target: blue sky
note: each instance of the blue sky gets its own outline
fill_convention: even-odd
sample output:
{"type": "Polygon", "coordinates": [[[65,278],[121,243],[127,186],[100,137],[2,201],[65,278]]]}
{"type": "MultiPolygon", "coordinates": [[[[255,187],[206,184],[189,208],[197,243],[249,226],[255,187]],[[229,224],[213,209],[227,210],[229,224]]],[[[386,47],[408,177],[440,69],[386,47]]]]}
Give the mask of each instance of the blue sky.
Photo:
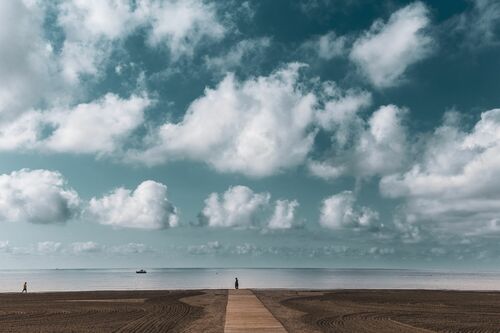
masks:
{"type": "Polygon", "coordinates": [[[500,4],[492,0],[436,1],[368,1],[346,0],[259,1],[147,0],[65,1],[9,0],[0,3],[0,195],[0,257],[2,268],[108,267],[368,267],[443,268],[467,270],[494,270],[498,265],[500,222],[500,106],[498,75],[500,68],[500,4]]]}

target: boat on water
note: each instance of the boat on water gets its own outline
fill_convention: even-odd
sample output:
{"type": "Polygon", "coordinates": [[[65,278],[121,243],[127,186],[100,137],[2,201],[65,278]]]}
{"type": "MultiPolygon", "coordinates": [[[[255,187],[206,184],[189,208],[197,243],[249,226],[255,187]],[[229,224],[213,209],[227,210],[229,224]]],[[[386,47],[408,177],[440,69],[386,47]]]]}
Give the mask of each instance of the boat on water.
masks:
{"type": "Polygon", "coordinates": [[[147,273],[146,270],[142,269],[135,272],[138,274],[143,274],[147,273]]]}

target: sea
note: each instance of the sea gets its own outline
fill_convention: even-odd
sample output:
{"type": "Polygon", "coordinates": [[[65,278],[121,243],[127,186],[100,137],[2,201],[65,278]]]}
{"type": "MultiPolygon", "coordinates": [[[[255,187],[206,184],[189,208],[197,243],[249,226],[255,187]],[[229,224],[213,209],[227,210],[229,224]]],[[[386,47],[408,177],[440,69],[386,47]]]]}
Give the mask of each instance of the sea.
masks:
{"type": "Polygon", "coordinates": [[[238,277],[241,288],[341,289],[435,289],[458,290],[500,290],[500,272],[483,272],[465,273],[427,270],[387,269],[348,269],[300,268],[295,269],[243,268],[149,268],[146,274],[137,274],[135,269],[53,269],[31,270],[0,270],[0,292],[20,292],[25,281],[28,283],[28,291],[33,292],[64,291],[121,290],[197,289],[225,289],[234,287],[234,278],[238,277]]]}

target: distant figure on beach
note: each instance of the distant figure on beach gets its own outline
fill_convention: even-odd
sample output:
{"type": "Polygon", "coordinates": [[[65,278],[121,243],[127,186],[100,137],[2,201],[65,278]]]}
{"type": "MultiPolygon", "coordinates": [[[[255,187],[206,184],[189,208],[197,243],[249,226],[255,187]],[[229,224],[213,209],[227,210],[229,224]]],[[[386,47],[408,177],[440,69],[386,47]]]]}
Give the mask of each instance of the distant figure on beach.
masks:
{"type": "Polygon", "coordinates": [[[235,289],[239,289],[239,283],[238,278],[235,278],[235,289]]]}
{"type": "Polygon", "coordinates": [[[22,293],[27,293],[27,282],[24,282],[22,293]]]}

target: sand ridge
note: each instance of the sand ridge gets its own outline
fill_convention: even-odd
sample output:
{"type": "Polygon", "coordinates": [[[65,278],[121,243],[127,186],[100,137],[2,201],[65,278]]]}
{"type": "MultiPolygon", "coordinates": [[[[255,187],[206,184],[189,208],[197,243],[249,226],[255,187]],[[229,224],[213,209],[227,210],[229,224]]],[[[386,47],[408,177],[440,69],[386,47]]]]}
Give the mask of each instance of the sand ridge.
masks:
{"type": "MultiPolygon", "coordinates": [[[[213,332],[222,332],[223,318],[207,315],[214,306],[214,299],[219,304],[225,304],[225,291],[207,290],[205,291],[119,291],[85,292],[34,293],[26,294],[0,294],[0,332],[20,332],[24,333],[45,332],[193,332],[201,332],[193,325],[200,319],[209,327],[213,328],[213,332]],[[198,297],[198,301],[205,299],[212,307],[193,304],[189,304],[190,297],[198,297]]],[[[216,311],[221,312],[223,308],[216,311]]]]}
{"type": "Polygon", "coordinates": [[[307,296],[291,290],[260,290],[255,293],[260,299],[284,325],[289,332],[337,332],[341,333],[356,332],[378,332],[382,333],[401,332],[418,333],[441,332],[471,332],[478,333],[487,332],[496,333],[500,332],[500,292],[473,292],[451,291],[413,290],[346,290],[310,292],[307,296]]]}

